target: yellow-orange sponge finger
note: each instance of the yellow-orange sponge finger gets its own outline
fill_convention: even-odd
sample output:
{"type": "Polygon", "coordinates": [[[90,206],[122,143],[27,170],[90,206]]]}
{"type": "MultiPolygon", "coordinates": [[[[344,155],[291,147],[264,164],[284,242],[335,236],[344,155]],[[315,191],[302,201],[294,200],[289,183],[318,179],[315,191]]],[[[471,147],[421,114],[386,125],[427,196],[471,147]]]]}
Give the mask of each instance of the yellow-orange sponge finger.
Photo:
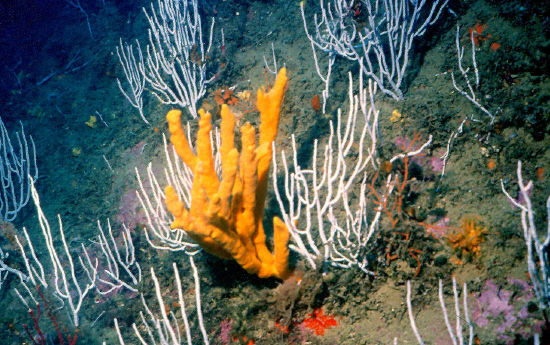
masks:
{"type": "Polygon", "coordinates": [[[170,140],[174,146],[177,154],[185,163],[185,164],[194,169],[198,161],[197,156],[193,152],[181,125],[181,111],[176,109],[171,109],[168,113],[166,117],[167,119],[171,136],[170,140]]]}

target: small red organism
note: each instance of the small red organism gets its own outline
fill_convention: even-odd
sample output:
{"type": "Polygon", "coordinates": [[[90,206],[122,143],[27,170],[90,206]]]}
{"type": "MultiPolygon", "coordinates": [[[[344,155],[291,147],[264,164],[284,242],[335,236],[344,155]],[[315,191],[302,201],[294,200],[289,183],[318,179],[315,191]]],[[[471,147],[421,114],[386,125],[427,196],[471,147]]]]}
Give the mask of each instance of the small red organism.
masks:
{"type": "Polygon", "coordinates": [[[337,322],[333,316],[323,315],[323,310],[320,308],[314,309],[313,314],[309,314],[307,318],[302,322],[306,327],[314,331],[316,335],[324,335],[325,330],[333,326],[338,326],[337,322]]]}
{"type": "Polygon", "coordinates": [[[315,111],[317,113],[321,108],[320,98],[319,95],[315,94],[311,99],[311,103],[312,107],[315,111]]]}

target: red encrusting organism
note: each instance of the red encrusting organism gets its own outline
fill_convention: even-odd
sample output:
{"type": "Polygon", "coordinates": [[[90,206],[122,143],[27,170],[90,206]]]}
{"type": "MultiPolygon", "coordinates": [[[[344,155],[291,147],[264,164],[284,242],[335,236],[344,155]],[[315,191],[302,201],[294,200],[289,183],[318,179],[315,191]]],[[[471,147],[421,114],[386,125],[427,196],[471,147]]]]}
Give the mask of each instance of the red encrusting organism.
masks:
{"type": "Polygon", "coordinates": [[[302,322],[306,327],[314,331],[316,335],[324,335],[325,330],[333,326],[337,326],[338,324],[334,317],[334,316],[323,315],[323,310],[320,308],[314,309],[313,314],[309,314],[307,318],[302,322]]]}

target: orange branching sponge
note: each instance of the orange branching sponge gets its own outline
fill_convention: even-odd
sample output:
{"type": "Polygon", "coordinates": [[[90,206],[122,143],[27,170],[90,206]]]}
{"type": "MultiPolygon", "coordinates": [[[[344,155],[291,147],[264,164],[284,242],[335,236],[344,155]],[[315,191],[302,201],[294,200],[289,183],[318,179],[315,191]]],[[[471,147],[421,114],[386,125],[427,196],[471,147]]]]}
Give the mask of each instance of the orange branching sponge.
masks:
{"type": "Polygon", "coordinates": [[[462,227],[454,229],[446,236],[446,240],[452,248],[460,252],[464,256],[473,255],[478,256],[481,254],[480,249],[480,244],[485,241],[484,235],[488,231],[476,217],[470,217],[462,220],[462,227]]]}
{"type": "Polygon", "coordinates": [[[248,272],[262,278],[273,277],[284,279],[289,276],[288,263],[288,252],[289,231],[282,220],[276,217],[273,220],[274,234],[274,254],[270,252],[265,244],[266,238],[262,223],[272,151],[272,144],[277,134],[281,105],[287,81],[286,68],[281,68],[271,92],[258,91],[258,107],[261,119],[259,141],[256,145],[256,130],[248,123],[241,127],[241,153],[235,148],[234,137],[235,117],[226,104],[222,105],[220,130],[221,140],[219,151],[221,155],[221,178],[216,174],[210,136],[212,127],[210,114],[201,109],[197,142],[197,155],[193,152],[181,126],[181,110],[171,110],[167,115],[172,142],[179,157],[194,170],[194,178],[191,191],[191,206],[188,211],[172,186],[166,188],[166,205],[175,218],[170,227],[182,229],[205,250],[221,258],[235,260],[248,272]]]}

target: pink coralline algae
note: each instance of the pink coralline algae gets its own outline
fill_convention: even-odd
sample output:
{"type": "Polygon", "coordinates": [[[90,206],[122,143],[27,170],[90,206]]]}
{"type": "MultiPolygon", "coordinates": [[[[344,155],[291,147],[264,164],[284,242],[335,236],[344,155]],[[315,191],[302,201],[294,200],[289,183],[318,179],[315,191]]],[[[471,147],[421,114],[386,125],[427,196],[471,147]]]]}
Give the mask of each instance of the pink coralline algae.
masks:
{"type": "Polygon", "coordinates": [[[445,152],[438,152],[437,154],[430,159],[430,163],[434,172],[442,172],[444,167],[444,159],[441,158],[445,152]]]}
{"type": "MultiPolygon", "coordinates": [[[[525,197],[523,193],[520,191],[518,191],[518,197],[515,199],[514,200],[515,202],[521,205],[525,205],[526,203],[525,197]]],[[[526,191],[527,197],[530,197],[532,194],[534,185],[529,181],[526,191]]],[[[510,205],[511,203],[512,208],[516,208],[517,206],[510,200],[509,199],[510,205]]]]}
{"type": "MultiPolygon", "coordinates": [[[[405,148],[411,146],[411,141],[409,138],[405,137],[399,137],[395,138],[395,143],[398,147],[403,148],[405,148]]],[[[420,148],[421,144],[419,143],[415,143],[410,149],[410,151],[414,151],[420,148]]]]}
{"type": "Polygon", "coordinates": [[[230,344],[232,339],[231,333],[232,331],[232,326],[233,320],[227,319],[225,319],[221,321],[220,326],[220,333],[217,338],[218,342],[223,345],[230,344]]]}
{"type": "Polygon", "coordinates": [[[429,235],[430,234],[436,238],[441,238],[446,236],[449,229],[449,223],[450,219],[446,217],[440,217],[436,219],[435,218],[435,223],[433,223],[435,217],[431,216],[430,216],[426,225],[426,231],[429,235]]]}
{"type": "Polygon", "coordinates": [[[507,280],[513,287],[513,291],[505,289],[495,283],[491,280],[486,281],[485,285],[472,304],[472,319],[474,323],[481,328],[489,328],[496,334],[498,339],[506,342],[506,344],[513,344],[515,336],[518,335],[527,338],[535,333],[540,333],[543,325],[542,321],[534,323],[534,319],[530,317],[527,306],[534,296],[533,287],[529,284],[521,280],[508,278],[507,280]]]}
{"type": "MultiPolygon", "coordinates": [[[[425,167],[429,170],[424,172],[429,175],[433,175],[434,173],[438,173],[443,171],[444,161],[441,157],[445,154],[445,150],[441,150],[436,153],[434,151],[433,156],[430,156],[425,153],[424,152],[411,158],[411,161],[415,163],[420,166],[425,167]]],[[[395,140],[395,144],[399,147],[407,147],[411,144],[411,140],[406,137],[397,137],[395,140]]],[[[417,150],[422,146],[423,142],[415,142],[412,146],[409,151],[413,151],[417,150]]]]}
{"type": "Polygon", "coordinates": [[[117,216],[117,222],[123,223],[127,226],[130,231],[134,231],[136,226],[139,224],[147,224],[147,218],[137,195],[136,190],[130,188],[122,197],[119,206],[119,212],[117,216]]]}

